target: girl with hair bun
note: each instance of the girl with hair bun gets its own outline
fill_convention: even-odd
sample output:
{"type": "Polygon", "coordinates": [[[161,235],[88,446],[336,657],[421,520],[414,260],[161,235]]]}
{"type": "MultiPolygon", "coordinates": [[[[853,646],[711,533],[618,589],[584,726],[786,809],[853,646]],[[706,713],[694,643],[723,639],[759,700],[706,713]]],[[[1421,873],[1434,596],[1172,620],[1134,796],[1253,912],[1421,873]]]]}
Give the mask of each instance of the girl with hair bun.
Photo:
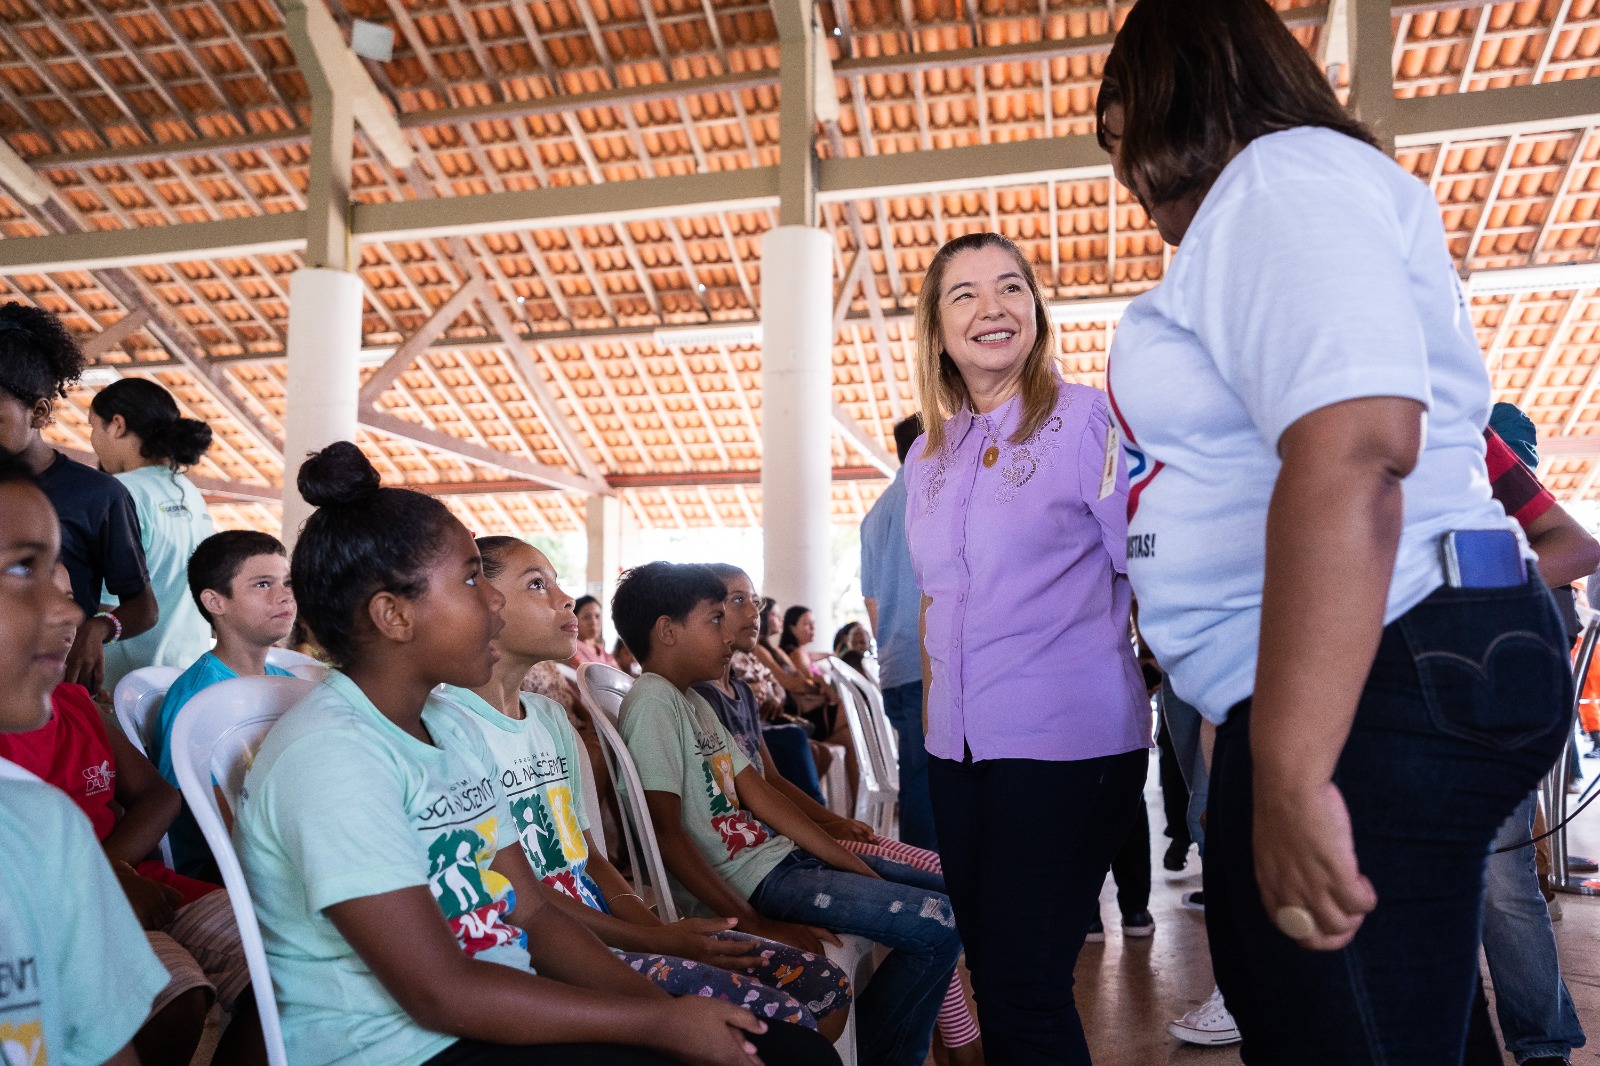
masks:
{"type": "Polygon", "coordinates": [[[212,430],[204,422],[182,417],[174,397],[160,385],[145,378],[124,378],[100,390],[89,404],[90,442],[103,470],[117,478],[134,502],[150,585],[155,594],[159,615],[156,625],[143,634],[106,647],[104,688],[111,692],[120,679],[133,670],[154,664],[185,669],[208,650],[212,630],[200,613],[187,585],[187,563],[197,546],[215,531],[202,494],[182,472],[199,461],[211,444],[212,430]]]}
{"type": "Polygon", "coordinates": [[[301,495],[318,508],[304,525],[290,565],[301,615],[336,665],[326,680],[273,727],[253,760],[237,807],[234,837],[272,966],[289,1060],[301,1066],[360,1061],[433,1066],[510,1066],[558,1062],[572,1066],[652,1066],[669,1062],[739,1066],[836,1062],[824,1039],[798,1026],[765,1022],[733,1004],[695,997],[672,999],[610,953],[594,935],[566,914],[528,864],[491,751],[470,713],[435,691],[438,685],[479,688],[492,680],[504,598],[487,579],[473,537],[437,498],[380,485],[378,474],[353,443],[339,441],[308,459],[297,475],[301,495]]]}

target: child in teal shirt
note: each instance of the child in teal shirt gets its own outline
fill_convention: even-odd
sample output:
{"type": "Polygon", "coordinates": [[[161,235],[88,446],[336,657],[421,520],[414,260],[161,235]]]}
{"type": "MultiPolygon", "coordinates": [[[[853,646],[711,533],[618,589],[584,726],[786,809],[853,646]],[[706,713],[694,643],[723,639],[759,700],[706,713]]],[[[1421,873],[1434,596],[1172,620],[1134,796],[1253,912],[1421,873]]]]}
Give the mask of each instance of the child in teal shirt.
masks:
{"type": "MultiPolygon", "coordinates": [[[[0,982],[0,1060],[66,1066],[136,1066],[131,1041],[169,977],[151,950],[85,816],[64,794],[0,759],[0,946],[0,970],[10,978],[0,982]]],[[[64,677],[67,648],[83,614],[53,580],[60,555],[60,531],[52,506],[19,463],[0,461],[0,732],[29,732],[48,721],[50,692],[64,677]]]]}
{"type": "MultiPolygon", "coordinates": [[[[188,586],[192,601],[218,638],[215,648],[199,657],[167,690],[160,706],[152,759],[168,783],[178,786],[170,748],[171,730],[180,710],[200,691],[216,683],[242,676],[294,676],[288,671],[265,662],[270,649],[289,635],[294,623],[296,606],[289,579],[289,566],[283,544],[269,534],[236,529],[216,534],[203,540],[188,561],[188,586]]],[[[220,881],[213,858],[186,804],[169,831],[174,867],[179,873],[209,881],[220,881]]]]}

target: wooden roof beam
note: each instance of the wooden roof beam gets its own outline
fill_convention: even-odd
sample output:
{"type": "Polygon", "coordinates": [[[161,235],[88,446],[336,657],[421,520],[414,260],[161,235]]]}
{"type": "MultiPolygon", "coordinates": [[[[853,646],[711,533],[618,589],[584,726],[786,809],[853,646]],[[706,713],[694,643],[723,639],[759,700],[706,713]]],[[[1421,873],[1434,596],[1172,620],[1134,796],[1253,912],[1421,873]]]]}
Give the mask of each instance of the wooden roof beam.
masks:
{"type": "MultiPolygon", "coordinates": [[[[353,206],[354,239],[365,243],[588,224],[769,208],[778,204],[779,168],[765,167],[622,182],[353,206]]],[[[1107,178],[1110,164],[1091,135],[1075,136],[819,161],[817,189],[819,203],[907,194],[919,195],[985,185],[1107,178]]],[[[304,247],[305,212],[288,212],[242,219],[0,240],[0,273],[35,273],[282,253],[304,247]]],[[[1547,132],[1589,125],[1600,110],[1600,77],[1394,101],[1396,142],[1403,147],[1476,137],[1491,138],[1547,132]]]]}

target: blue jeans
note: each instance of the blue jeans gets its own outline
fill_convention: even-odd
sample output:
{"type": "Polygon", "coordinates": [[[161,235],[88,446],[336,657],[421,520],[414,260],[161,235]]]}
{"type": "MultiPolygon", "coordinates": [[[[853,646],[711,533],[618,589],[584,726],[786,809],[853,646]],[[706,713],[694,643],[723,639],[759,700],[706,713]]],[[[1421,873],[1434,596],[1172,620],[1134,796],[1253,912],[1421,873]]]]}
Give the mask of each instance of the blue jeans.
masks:
{"type": "Polygon", "coordinates": [[[762,736],[771,755],[775,770],[784,778],[820,804],[825,803],[815,761],[810,748],[809,736],[803,726],[791,723],[768,725],[761,726],[762,736]]]}
{"type": "Polygon", "coordinates": [[[1202,718],[1197,709],[1176,696],[1168,679],[1164,678],[1160,692],[1161,710],[1189,792],[1187,815],[1188,831],[1203,859],[1205,852],[1205,830],[1200,817],[1206,809],[1209,787],[1209,775],[1201,745],[1202,718]]]}
{"type": "MultiPolygon", "coordinates": [[[[1518,1062],[1538,1056],[1569,1056],[1573,1049],[1585,1046],[1585,1034],[1561,974],[1549,909],[1540,890],[1532,845],[1489,856],[1482,939],[1495,989],[1496,1010],[1506,1047],[1518,1062]]],[[[1536,793],[1530,793],[1503,825],[1491,846],[1496,849],[1527,843],[1532,835],[1536,793]]]]}
{"type": "Polygon", "coordinates": [[[764,916],[864,937],[892,949],[864,989],[856,989],[859,1061],[865,1066],[921,1066],[927,1055],[936,1018],[962,948],[941,876],[877,857],[861,857],[882,879],[836,870],[798,848],[760,882],[749,901],[764,916]]]}
{"type": "Polygon", "coordinates": [[[882,693],[886,716],[896,732],[900,778],[899,811],[900,841],[927,850],[938,850],[928,783],[928,761],[922,715],[922,683],[918,681],[884,689],[882,693]]]}
{"type": "Polygon", "coordinates": [[[1489,843],[1514,808],[1523,801],[1559,755],[1574,698],[1565,635],[1551,599],[1536,578],[1523,587],[1507,589],[1439,589],[1384,630],[1333,778],[1348,807],[1357,862],[1376,890],[1378,903],[1350,945],[1336,953],[1304,950],[1277,930],[1262,904],[1254,870],[1250,700],[1235,705],[1218,734],[1212,767],[1205,880],[1208,932],[1217,980],[1243,1035],[1242,1058],[1250,1066],[1458,1066],[1468,1051],[1468,1026],[1479,978],[1477,953],[1489,843]]]}

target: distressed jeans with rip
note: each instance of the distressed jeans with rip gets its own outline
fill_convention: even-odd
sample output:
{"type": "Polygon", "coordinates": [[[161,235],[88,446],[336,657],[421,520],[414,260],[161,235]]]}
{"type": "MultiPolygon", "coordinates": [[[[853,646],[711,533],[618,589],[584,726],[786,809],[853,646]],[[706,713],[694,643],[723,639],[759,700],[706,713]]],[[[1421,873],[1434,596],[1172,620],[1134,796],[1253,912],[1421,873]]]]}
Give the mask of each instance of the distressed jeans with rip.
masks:
{"type": "Polygon", "coordinates": [[[856,989],[859,1061],[865,1066],[919,1066],[926,1058],[936,1017],[962,947],[941,876],[878,857],[862,858],[881,878],[872,878],[837,870],[797,848],[762,881],[750,898],[753,907],[764,916],[864,937],[891,949],[864,989],[856,989]]]}

